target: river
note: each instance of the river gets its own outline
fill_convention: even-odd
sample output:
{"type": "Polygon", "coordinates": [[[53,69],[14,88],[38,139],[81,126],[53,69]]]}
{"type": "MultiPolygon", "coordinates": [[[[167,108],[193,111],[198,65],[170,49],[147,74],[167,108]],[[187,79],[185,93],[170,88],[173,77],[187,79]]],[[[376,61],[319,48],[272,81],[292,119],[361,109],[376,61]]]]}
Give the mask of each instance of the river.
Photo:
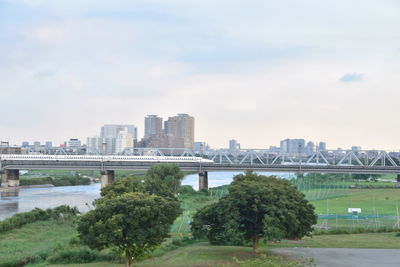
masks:
{"type": "MultiPolygon", "coordinates": [[[[10,217],[16,213],[29,211],[37,207],[42,209],[51,208],[62,205],[76,206],[81,212],[86,212],[93,207],[91,202],[100,196],[100,183],[95,183],[90,185],[74,186],[52,187],[28,188],[11,189],[0,192],[0,220],[10,217]]],[[[209,187],[214,187],[229,184],[232,182],[233,176],[241,172],[211,172],[208,174],[209,182],[209,187]]],[[[194,189],[198,190],[198,175],[196,174],[186,175],[182,183],[184,185],[191,185],[194,189]]],[[[293,176],[289,174],[274,174],[287,179],[293,176]]],[[[271,175],[271,173],[261,173],[267,175],[271,175]]]]}

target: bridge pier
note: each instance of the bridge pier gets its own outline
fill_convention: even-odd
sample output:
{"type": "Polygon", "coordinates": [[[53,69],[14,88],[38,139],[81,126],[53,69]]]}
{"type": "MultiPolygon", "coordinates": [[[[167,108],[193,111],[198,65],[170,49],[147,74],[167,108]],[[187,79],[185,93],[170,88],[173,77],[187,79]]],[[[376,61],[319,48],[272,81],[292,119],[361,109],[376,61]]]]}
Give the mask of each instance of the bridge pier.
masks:
{"type": "Polygon", "coordinates": [[[205,189],[208,190],[208,172],[206,171],[202,171],[204,172],[199,173],[199,190],[205,189]]]}
{"type": "Polygon", "coordinates": [[[400,187],[400,174],[397,174],[397,187],[400,187]]]}
{"type": "Polygon", "coordinates": [[[4,171],[3,169],[1,176],[1,187],[6,188],[10,186],[11,187],[16,187],[20,185],[19,174],[19,170],[9,170],[5,169],[4,171]]]}
{"type": "Polygon", "coordinates": [[[115,171],[113,170],[108,170],[106,171],[101,171],[101,187],[104,187],[113,182],[114,182],[115,178],[115,171]]]}

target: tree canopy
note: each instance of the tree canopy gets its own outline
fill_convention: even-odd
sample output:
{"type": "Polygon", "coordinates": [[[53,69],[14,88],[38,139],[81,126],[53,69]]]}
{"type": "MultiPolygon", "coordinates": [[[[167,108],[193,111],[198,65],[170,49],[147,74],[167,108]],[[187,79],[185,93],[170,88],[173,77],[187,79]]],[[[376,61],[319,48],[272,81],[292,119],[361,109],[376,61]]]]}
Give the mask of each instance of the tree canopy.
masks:
{"type": "Polygon", "coordinates": [[[150,194],[155,194],[166,197],[174,197],[178,190],[184,175],[178,166],[173,164],[159,164],[151,167],[146,173],[143,177],[127,177],[114,182],[101,189],[101,197],[114,197],[121,194],[129,192],[146,192],[150,194]]]}
{"type": "Polygon", "coordinates": [[[170,227],[180,212],[179,202],[175,201],[167,201],[162,197],[140,192],[131,192],[112,198],[107,198],[98,204],[94,210],[90,211],[81,218],[78,228],[79,236],[83,242],[91,248],[100,250],[108,247],[115,246],[125,252],[126,262],[126,266],[131,266],[133,259],[160,244],[168,235],[170,227]]]}
{"type": "Polygon", "coordinates": [[[258,249],[260,237],[266,240],[278,240],[284,238],[297,239],[310,234],[312,227],[317,221],[317,217],[314,212],[314,207],[306,200],[304,195],[295,188],[289,181],[277,178],[273,176],[263,176],[249,171],[244,174],[237,175],[229,188],[229,193],[223,197],[216,203],[201,209],[195,214],[192,224],[192,231],[195,238],[207,237],[212,244],[242,244],[247,241],[252,241],[254,250],[258,249]]]}
{"type": "Polygon", "coordinates": [[[140,255],[155,248],[168,236],[169,230],[171,225],[181,212],[180,204],[175,195],[184,175],[176,165],[171,165],[161,164],[151,167],[144,177],[132,177],[124,178],[108,185],[101,190],[101,198],[95,201],[95,209],[82,216],[78,226],[79,235],[81,240],[91,248],[100,250],[109,247],[117,247],[125,253],[126,261],[126,266],[131,266],[133,259],[135,259],[140,255]]]}

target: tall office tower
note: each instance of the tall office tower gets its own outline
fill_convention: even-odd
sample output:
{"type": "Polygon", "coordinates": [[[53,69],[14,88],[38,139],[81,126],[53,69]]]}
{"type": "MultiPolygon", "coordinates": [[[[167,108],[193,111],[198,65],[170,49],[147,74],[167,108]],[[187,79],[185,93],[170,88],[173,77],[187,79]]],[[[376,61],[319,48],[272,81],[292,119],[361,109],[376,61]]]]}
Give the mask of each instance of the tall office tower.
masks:
{"type": "Polygon", "coordinates": [[[133,148],[134,147],[133,138],[132,134],[126,129],[125,130],[119,131],[115,143],[115,152],[118,154],[125,152],[126,150],[131,151],[133,148]]]}
{"type": "Polygon", "coordinates": [[[135,141],[137,140],[137,128],[135,125],[121,124],[106,124],[108,125],[104,125],[101,129],[101,133],[100,136],[103,138],[114,137],[112,138],[117,138],[117,136],[119,132],[124,130],[127,129],[128,133],[130,133],[135,141]]]}
{"type": "Polygon", "coordinates": [[[87,140],[87,154],[102,154],[104,150],[103,145],[103,138],[96,136],[92,137],[88,137],[87,140]]]}
{"type": "Polygon", "coordinates": [[[116,138],[114,137],[105,137],[107,138],[103,138],[102,151],[106,154],[115,154],[116,148],[116,138]]]}
{"type": "Polygon", "coordinates": [[[187,114],[179,114],[173,117],[169,117],[165,124],[166,143],[166,147],[177,148],[185,148],[194,150],[194,117],[190,116],[187,114]]]}
{"type": "Polygon", "coordinates": [[[229,151],[230,153],[234,153],[237,152],[238,149],[240,149],[240,144],[236,141],[238,140],[233,139],[231,140],[229,140],[229,151]]]}
{"type": "Polygon", "coordinates": [[[305,152],[305,140],[303,139],[285,139],[280,142],[280,149],[281,153],[286,154],[301,154],[305,152]]]}
{"type": "Polygon", "coordinates": [[[315,146],[313,142],[309,141],[306,146],[305,151],[307,155],[312,155],[315,151],[315,146]]]}
{"type": "Polygon", "coordinates": [[[29,146],[29,142],[27,141],[23,141],[22,143],[22,147],[28,147],[29,146]]]}
{"type": "Polygon", "coordinates": [[[145,121],[144,138],[147,139],[154,137],[159,138],[160,138],[163,133],[162,126],[163,119],[162,118],[157,116],[158,115],[147,115],[147,117],[145,117],[145,121]]]}
{"type": "Polygon", "coordinates": [[[324,142],[319,142],[318,149],[320,151],[326,151],[327,150],[326,147],[326,143],[324,142]]]}

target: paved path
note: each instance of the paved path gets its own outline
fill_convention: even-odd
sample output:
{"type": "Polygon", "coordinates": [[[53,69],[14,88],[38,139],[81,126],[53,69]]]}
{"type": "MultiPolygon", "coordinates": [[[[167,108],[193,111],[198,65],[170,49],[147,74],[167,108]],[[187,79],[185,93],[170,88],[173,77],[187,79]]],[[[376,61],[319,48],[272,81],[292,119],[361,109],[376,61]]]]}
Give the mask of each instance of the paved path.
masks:
{"type": "Polygon", "coordinates": [[[277,248],[272,250],[273,252],[281,255],[285,255],[290,257],[299,258],[303,257],[308,258],[314,258],[317,267],[400,267],[400,249],[360,249],[338,248],[277,248]]]}

